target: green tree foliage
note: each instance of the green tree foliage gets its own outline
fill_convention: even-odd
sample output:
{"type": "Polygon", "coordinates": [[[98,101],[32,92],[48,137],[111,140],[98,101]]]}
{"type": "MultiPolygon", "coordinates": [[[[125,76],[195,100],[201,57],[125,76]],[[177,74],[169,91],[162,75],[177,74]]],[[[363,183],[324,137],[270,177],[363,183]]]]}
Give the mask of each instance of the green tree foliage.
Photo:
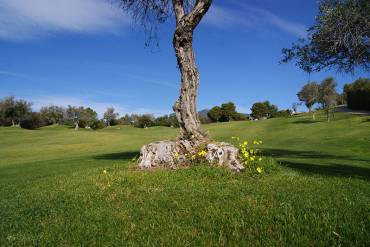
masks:
{"type": "Polygon", "coordinates": [[[315,113],[312,109],[313,105],[319,102],[319,85],[315,82],[310,82],[303,86],[301,90],[299,91],[297,95],[299,100],[304,103],[307,108],[308,108],[310,113],[312,113],[312,117],[315,121],[315,113]]]}
{"type": "Polygon", "coordinates": [[[99,129],[103,129],[105,127],[105,123],[104,120],[99,120],[97,119],[93,121],[90,126],[91,129],[95,130],[99,129]]]}
{"type": "Polygon", "coordinates": [[[370,112],[370,79],[361,78],[350,84],[346,84],[344,87],[344,92],[348,107],[352,109],[361,110],[369,110],[370,112]]]}
{"type": "Polygon", "coordinates": [[[82,113],[81,120],[83,123],[85,127],[90,128],[97,120],[97,113],[91,108],[89,107],[85,109],[84,110],[82,113]]]}
{"type": "Polygon", "coordinates": [[[334,118],[334,113],[335,109],[334,108],[336,104],[337,100],[337,95],[336,88],[337,84],[333,77],[329,77],[325,79],[320,83],[319,92],[319,101],[324,109],[325,109],[327,116],[327,120],[330,121],[330,113],[334,118]]]}
{"type": "Polygon", "coordinates": [[[126,114],[117,120],[118,122],[118,124],[123,125],[131,125],[132,123],[132,117],[128,114],[126,114]]]}
{"type": "Polygon", "coordinates": [[[115,125],[117,122],[117,118],[119,114],[114,111],[116,110],[112,107],[109,107],[104,114],[104,119],[107,125],[108,126],[115,125]]]}
{"type": "Polygon", "coordinates": [[[319,3],[319,14],[317,15],[315,24],[309,28],[308,39],[301,39],[289,49],[283,49],[283,58],[281,61],[285,63],[295,59],[297,67],[309,73],[313,71],[319,71],[325,68],[335,68],[340,71],[349,72],[353,72],[357,67],[366,70],[370,70],[370,0],[321,0],[319,3]]]}
{"type": "Polygon", "coordinates": [[[138,121],[135,121],[134,126],[138,128],[147,128],[151,127],[155,125],[155,119],[153,115],[149,114],[145,114],[141,116],[136,120],[138,121]]]}
{"type": "Polygon", "coordinates": [[[234,103],[232,102],[229,102],[221,104],[221,106],[216,106],[212,108],[208,111],[207,115],[210,121],[215,122],[216,122],[239,121],[248,119],[246,118],[248,117],[244,114],[236,112],[236,107],[234,103]]]}
{"type": "Polygon", "coordinates": [[[53,105],[51,106],[45,106],[40,109],[40,113],[42,118],[48,125],[53,124],[63,124],[66,120],[66,109],[62,107],[53,105]]]}
{"type": "Polygon", "coordinates": [[[0,101],[0,109],[1,123],[4,125],[10,125],[14,126],[20,124],[20,122],[28,117],[28,116],[32,111],[31,107],[31,103],[24,100],[15,100],[14,96],[9,96],[0,101]]]}
{"type": "Polygon", "coordinates": [[[267,118],[275,117],[278,111],[278,110],[277,106],[272,104],[268,101],[263,101],[265,102],[258,102],[254,103],[251,109],[251,116],[256,119],[267,118]]]}
{"type": "Polygon", "coordinates": [[[235,120],[237,114],[236,109],[236,107],[234,103],[232,102],[226,102],[228,103],[223,103],[221,106],[221,113],[219,121],[222,122],[227,122],[233,120],[235,120]]]}
{"type": "Polygon", "coordinates": [[[169,114],[171,115],[167,115],[161,116],[155,119],[155,125],[158,126],[175,127],[179,127],[179,124],[175,115],[176,114],[169,114]]]}
{"type": "Polygon", "coordinates": [[[20,121],[20,127],[24,128],[25,129],[29,129],[33,130],[47,125],[48,123],[44,120],[39,112],[30,112],[25,118],[20,121]]]}
{"type": "Polygon", "coordinates": [[[85,109],[82,106],[78,107],[70,106],[70,104],[67,108],[66,112],[67,114],[67,118],[69,122],[70,123],[71,123],[75,126],[75,130],[77,130],[79,129],[81,120],[85,109]]]}
{"type": "Polygon", "coordinates": [[[212,120],[210,121],[217,122],[220,120],[221,116],[221,108],[218,106],[216,106],[214,107],[208,111],[207,116],[212,120]]]}

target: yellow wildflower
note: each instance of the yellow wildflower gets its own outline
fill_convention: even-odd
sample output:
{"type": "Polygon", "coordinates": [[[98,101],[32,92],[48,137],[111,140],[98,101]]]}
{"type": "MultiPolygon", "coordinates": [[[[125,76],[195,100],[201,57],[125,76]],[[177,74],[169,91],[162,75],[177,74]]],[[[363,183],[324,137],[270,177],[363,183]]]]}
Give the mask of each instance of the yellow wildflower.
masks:
{"type": "Polygon", "coordinates": [[[261,167],[257,167],[256,171],[257,171],[260,175],[263,171],[261,167]]]}
{"type": "Polygon", "coordinates": [[[174,157],[177,158],[179,157],[179,153],[178,152],[174,152],[174,157]]]}
{"type": "Polygon", "coordinates": [[[262,161],[262,158],[261,157],[257,160],[262,161]]]}
{"type": "Polygon", "coordinates": [[[255,140],[253,142],[254,145],[259,145],[260,144],[259,141],[255,140]]]}
{"type": "Polygon", "coordinates": [[[191,158],[193,161],[196,157],[196,155],[192,155],[191,158]]]}
{"type": "Polygon", "coordinates": [[[198,152],[198,155],[202,157],[203,156],[204,158],[207,154],[208,153],[204,150],[200,150],[202,151],[198,152]]]}
{"type": "Polygon", "coordinates": [[[250,161],[254,161],[255,160],[255,156],[251,156],[253,157],[250,157],[250,161]]]}
{"type": "Polygon", "coordinates": [[[103,172],[105,174],[107,174],[107,170],[104,169],[103,172]]]}

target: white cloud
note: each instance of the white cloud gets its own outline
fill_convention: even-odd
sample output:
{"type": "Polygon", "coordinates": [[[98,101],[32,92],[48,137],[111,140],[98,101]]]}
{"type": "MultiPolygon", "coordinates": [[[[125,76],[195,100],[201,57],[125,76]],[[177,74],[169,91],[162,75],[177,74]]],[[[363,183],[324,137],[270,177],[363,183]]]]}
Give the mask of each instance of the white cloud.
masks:
{"type": "Polygon", "coordinates": [[[233,8],[226,7],[222,7],[218,5],[213,5],[210,10],[207,14],[204,21],[206,24],[220,28],[230,28],[241,27],[250,29],[254,28],[257,29],[274,28],[299,37],[305,37],[307,28],[305,25],[287,20],[267,10],[242,3],[236,3],[233,8]]]}
{"type": "Polygon", "coordinates": [[[79,33],[95,33],[102,32],[119,33],[120,29],[128,23],[128,19],[120,9],[110,1],[106,0],[0,0],[0,39],[9,40],[26,40],[40,37],[57,32],[65,31],[79,33]]]}

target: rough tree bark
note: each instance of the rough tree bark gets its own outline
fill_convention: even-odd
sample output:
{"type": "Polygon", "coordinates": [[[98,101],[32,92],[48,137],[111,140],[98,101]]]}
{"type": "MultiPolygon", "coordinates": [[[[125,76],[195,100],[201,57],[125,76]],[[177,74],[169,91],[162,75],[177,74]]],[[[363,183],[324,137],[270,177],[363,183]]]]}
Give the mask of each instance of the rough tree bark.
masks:
{"type": "Polygon", "coordinates": [[[186,165],[189,161],[187,157],[194,155],[202,148],[207,152],[206,157],[207,162],[221,166],[226,166],[233,170],[238,172],[244,169],[239,160],[239,150],[231,145],[226,143],[211,142],[206,133],[201,126],[196,107],[196,102],[198,93],[199,77],[199,73],[195,61],[195,57],[193,47],[193,33],[195,29],[212,4],[212,0],[197,0],[194,7],[190,12],[186,14],[184,9],[183,0],[172,0],[173,8],[176,18],[176,28],[173,39],[173,45],[175,52],[179,69],[181,74],[181,84],[180,95],[173,108],[180,126],[181,134],[177,141],[165,141],[152,143],[142,147],[139,162],[139,167],[144,169],[154,167],[162,166],[171,168],[175,168],[180,165],[186,165]]]}
{"type": "Polygon", "coordinates": [[[173,40],[173,44],[177,59],[178,66],[181,73],[181,85],[180,96],[173,108],[180,126],[182,138],[185,139],[192,137],[193,140],[201,142],[207,140],[207,134],[202,130],[196,107],[196,101],[198,92],[199,78],[199,73],[195,63],[195,57],[192,44],[193,42],[193,34],[194,30],[204,15],[208,10],[212,1],[203,1],[203,5],[196,6],[194,10],[189,15],[185,15],[180,1],[174,1],[174,5],[176,17],[176,28],[173,40]]]}

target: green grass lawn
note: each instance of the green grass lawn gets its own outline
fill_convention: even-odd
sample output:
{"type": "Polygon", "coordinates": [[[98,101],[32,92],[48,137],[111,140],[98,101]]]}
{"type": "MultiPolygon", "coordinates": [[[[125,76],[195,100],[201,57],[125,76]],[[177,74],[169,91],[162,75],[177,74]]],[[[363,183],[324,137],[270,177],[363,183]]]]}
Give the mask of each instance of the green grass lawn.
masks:
{"type": "Polygon", "coordinates": [[[225,169],[200,166],[172,171],[168,170],[138,171],[131,159],[136,156],[141,145],[157,140],[176,138],[177,130],[172,128],[158,127],[147,129],[138,129],[126,126],[116,126],[99,131],[85,130],[76,131],[63,126],[52,126],[33,131],[16,128],[0,128],[0,246],[229,246],[370,246],[370,117],[353,116],[346,113],[338,113],[334,121],[327,124],[323,115],[318,116],[318,121],[314,122],[304,115],[286,119],[275,119],[252,122],[232,122],[204,126],[214,139],[233,143],[232,136],[250,140],[257,138],[263,140],[262,148],[267,156],[272,156],[281,168],[272,173],[257,177],[251,177],[246,173],[234,174],[225,169]]]}

